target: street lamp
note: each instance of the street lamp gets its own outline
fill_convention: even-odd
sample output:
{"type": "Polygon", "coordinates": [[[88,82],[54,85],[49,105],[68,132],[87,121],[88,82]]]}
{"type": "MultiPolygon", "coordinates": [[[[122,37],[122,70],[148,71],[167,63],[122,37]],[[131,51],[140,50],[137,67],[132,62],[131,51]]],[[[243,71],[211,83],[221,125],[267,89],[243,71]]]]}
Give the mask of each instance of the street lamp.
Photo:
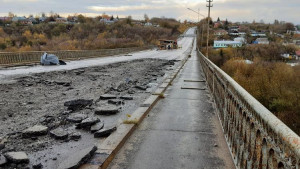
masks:
{"type": "MultiPolygon", "coordinates": [[[[206,17],[200,13],[200,9],[198,7],[198,12],[190,8],[186,8],[189,10],[197,14],[198,14],[198,22],[200,23],[199,15],[200,17],[200,15],[204,18],[206,17]]],[[[201,47],[202,49],[203,39],[203,30],[204,26],[202,23],[202,26],[201,35],[202,33],[201,38],[201,47]]]]}

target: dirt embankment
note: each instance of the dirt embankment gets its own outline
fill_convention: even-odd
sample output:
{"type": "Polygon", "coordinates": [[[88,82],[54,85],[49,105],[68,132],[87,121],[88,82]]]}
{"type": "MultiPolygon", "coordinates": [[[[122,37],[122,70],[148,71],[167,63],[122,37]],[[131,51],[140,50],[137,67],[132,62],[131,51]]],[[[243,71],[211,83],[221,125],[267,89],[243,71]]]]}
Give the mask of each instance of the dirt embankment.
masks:
{"type": "Polygon", "coordinates": [[[92,133],[103,127],[107,129],[111,129],[118,126],[127,115],[132,113],[158,85],[169,70],[173,69],[174,61],[170,61],[155,59],[145,59],[139,60],[112,64],[110,65],[65,71],[36,74],[16,79],[16,82],[11,84],[0,84],[0,168],[39,168],[57,168],[63,160],[71,154],[90,146],[104,138],[93,138],[97,135],[92,133]],[[30,162],[22,162],[17,164],[6,154],[10,152],[25,152],[30,162]],[[6,156],[7,162],[1,166],[1,159],[5,159],[2,155],[6,156]],[[24,130],[37,125],[33,132],[24,130]],[[108,113],[100,113],[104,110],[109,110],[108,113]],[[94,131],[90,131],[93,124],[94,131]],[[108,117],[109,111],[113,114],[108,117]],[[113,96],[112,98],[106,97],[104,96],[113,96]],[[105,97],[100,98],[101,94],[105,97]]]}

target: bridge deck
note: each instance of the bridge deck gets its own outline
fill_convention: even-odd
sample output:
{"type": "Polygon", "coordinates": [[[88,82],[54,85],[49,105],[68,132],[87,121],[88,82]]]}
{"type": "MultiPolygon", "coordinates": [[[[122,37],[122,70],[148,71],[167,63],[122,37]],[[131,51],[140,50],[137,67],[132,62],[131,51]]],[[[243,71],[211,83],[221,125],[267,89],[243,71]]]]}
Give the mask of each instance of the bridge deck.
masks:
{"type": "Polygon", "coordinates": [[[233,169],[235,168],[228,148],[223,135],[220,123],[210,100],[209,90],[197,90],[207,88],[205,83],[201,82],[192,82],[188,80],[204,80],[202,73],[201,66],[194,50],[191,57],[188,61],[172,85],[167,91],[164,99],[160,100],[158,104],[154,107],[138,128],[124,145],[108,168],[152,169],[157,169],[161,168],[165,169],[186,168],[192,169],[211,168],[220,168],[233,169]]]}

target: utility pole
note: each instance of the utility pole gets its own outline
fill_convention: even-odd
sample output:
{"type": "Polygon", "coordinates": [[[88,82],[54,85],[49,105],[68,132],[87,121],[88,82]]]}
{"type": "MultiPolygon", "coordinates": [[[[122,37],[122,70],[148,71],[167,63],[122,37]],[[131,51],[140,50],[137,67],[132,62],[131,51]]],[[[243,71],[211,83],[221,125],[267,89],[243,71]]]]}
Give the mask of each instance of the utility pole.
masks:
{"type": "Polygon", "coordinates": [[[209,31],[210,25],[209,27],[210,21],[210,11],[212,6],[213,8],[212,2],[214,1],[212,0],[207,0],[208,3],[207,8],[208,6],[208,11],[207,26],[207,43],[206,50],[207,50],[206,54],[207,58],[209,57],[208,54],[209,40],[209,31]]]}

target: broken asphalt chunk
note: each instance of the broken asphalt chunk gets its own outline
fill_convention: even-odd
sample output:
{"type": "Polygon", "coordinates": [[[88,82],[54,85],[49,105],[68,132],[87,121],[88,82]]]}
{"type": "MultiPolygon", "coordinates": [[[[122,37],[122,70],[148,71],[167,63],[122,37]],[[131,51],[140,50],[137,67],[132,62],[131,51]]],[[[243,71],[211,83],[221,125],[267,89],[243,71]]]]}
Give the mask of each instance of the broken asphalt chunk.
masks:
{"type": "Polygon", "coordinates": [[[76,70],[73,72],[77,75],[79,75],[85,72],[85,70],[81,69],[83,70],[76,70]]]}
{"type": "Polygon", "coordinates": [[[43,166],[40,162],[39,164],[35,164],[33,165],[33,169],[42,169],[43,167],[43,166]]]}
{"type": "Polygon", "coordinates": [[[56,84],[58,85],[67,86],[65,87],[71,86],[71,82],[55,81],[56,84]]]}
{"type": "Polygon", "coordinates": [[[135,86],[135,88],[142,90],[145,90],[143,91],[147,90],[147,86],[137,86],[139,85],[135,86]]]}
{"type": "Polygon", "coordinates": [[[96,108],[95,110],[95,114],[100,115],[113,115],[119,113],[120,109],[121,108],[96,108]]]}
{"type": "Polygon", "coordinates": [[[68,118],[67,116],[67,121],[75,123],[79,123],[83,121],[84,119],[88,118],[88,116],[84,114],[80,114],[82,113],[78,114],[71,114],[68,118]]]}
{"type": "Polygon", "coordinates": [[[97,149],[96,145],[82,150],[78,152],[70,154],[67,159],[66,159],[59,164],[58,169],[76,169],[80,167],[80,165],[84,164],[85,163],[93,156],[97,149]]]}
{"type": "Polygon", "coordinates": [[[56,139],[63,140],[67,139],[68,137],[68,132],[66,131],[62,128],[58,128],[50,131],[50,136],[56,139]]]}
{"type": "Polygon", "coordinates": [[[9,162],[17,164],[22,163],[29,163],[29,159],[26,153],[24,152],[9,152],[4,155],[9,162]]]}
{"type": "Polygon", "coordinates": [[[124,101],[122,100],[116,99],[112,99],[107,101],[109,102],[107,103],[117,105],[124,104],[124,101]]]}
{"type": "Polygon", "coordinates": [[[84,120],[80,123],[75,126],[78,128],[82,128],[89,127],[101,121],[100,120],[100,119],[94,117],[90,117],[84,120]]]}
{"type": "Polygon", "coordinates": [[[6,157],[4,157],[1,153],[0,155],[0,166],[1,166],[7,163],[7,161],[6,157]]]}
{"type": "Polygon", "coordinates": [[[101,95],[100,98],[102,100],[116,99],[118,97],[116,95],[104,94],[105,95],[101,95]]]}
{"type": "Polygon", "coordinates": [[[120,99],[129,100],[133,100],[133,96],[129,95],[123,95],[125,96],[121,96],[120,99]]]}
{"type": "Polygon", "coordinates": [[[97,123],[92,126],[91,127],[91,132],[93,133],[100,130],[104,127],[104,123],[103,122],[99,122],[97,123]]]}
{"type": "Polygon", "coordinates": [[[63,105],[68,107],[68,110],[73,110],[73,111],[82,109],[93,104],[93,100],[78,99],[76,100],[68,101],[64,103],[65,104],[63,105]]]}
{"type": "Polygon", "coordinates": [[[97,138],[101,137],[105,137],[109,136],[112,132],[116,131],[118,129],[115,127],[111,127],[113,128],[105,128],[98,131],[94,133],[94,137],[97,138]]]}
{"type": "Polygon", "coordinates": [[[22,132],[22,136],[26,138],[27,137],[37,136],[46,135],[48,132],[48,127],[41,125],[35,125],[35,126],[28,128],[22,132]]]}
{"type": "Polygon", "coordinates": [[[81,137],[81,133],[77,132],[74,132],[76,133],[72,133],[70,136],[70,139],[73,140],[79,140],[81,137]]]}
{"type": "Polygon", "coordinates": [[[5,144],[4,143],[0,143],[0,150],[1,150],[5,148],[5,144]]]}

